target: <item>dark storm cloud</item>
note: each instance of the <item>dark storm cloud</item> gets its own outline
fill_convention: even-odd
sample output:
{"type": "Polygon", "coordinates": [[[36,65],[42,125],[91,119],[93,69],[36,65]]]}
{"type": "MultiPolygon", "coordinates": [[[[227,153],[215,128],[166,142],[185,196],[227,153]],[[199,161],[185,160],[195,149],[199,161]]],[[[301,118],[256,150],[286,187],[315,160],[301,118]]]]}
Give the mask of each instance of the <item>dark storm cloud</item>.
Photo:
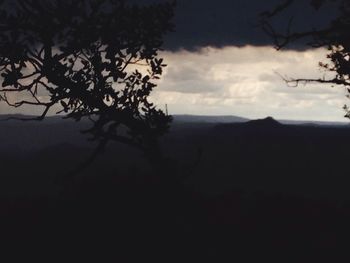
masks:
{"type": "MultiPolygon", "coordinates": [[[[270,11],[282,3],[286,2],[286,0],[176,0],[176,7],[174,20],[175,28],[175,32],[168,34],[165,39],[165,43],[164,47],[169,50],[177,50],[181,49],[194,50],[202,47],[209,46],[216,47],[254,45],[255,46],[270,45],[274,45],[272,39],[267,36],[259,26],[259,14],[265,11],[270,11]]],[[[328,6],[333,4],[331,3],[316,11],[310,7],[310,0],[292,0],[293,4],[289,8],[279,15],[274,18],[273,23],[275,27],[279,32],[283,32],[286,28],[290,18],[294,17],[293,21],[294,29],[298,31],[315,28],[325,25],[335,13],[336,8],[328,6]]],[[[174,0],[125,0],[128,2],[136,4],[146,4],[170,2],[174,0]]],[[[288,48],[301,49],[302,45],[293,45],[288,48]]],[[[13,1],[5,0],[9,7],[13,6],[13,1]]],[[[44,0],[49,2],[52,0],[44,0]]]]}
{"type": "MultiPolygon", "coordinates": [[[[176,32],[170,34],[166,37],[165,48],[175,50],[183,48],[189,50],[193,50],[205,46],[221,47],[226,46],[236,46],[253,45],[257,46],[268,45],[273,45],[272,39],[267,36],[258,25],[259,23],[259,14],[265,11],[272,10],[280,4],[286,0],[186,0],[176,0],[177,4],[174,21],[176,28],[176,32]]],[[[334,14],[336,9],[328,6],[326,6],[317,11],[312,9],[308,0],[294,0],[294,3],[285,11],[274,18],[273,23],[278,30],[283,32],[287,27],[289,18],[294,17],[293,24],[295,30],[302,30],[320,27],[326,24],[334,14]]],[[[162,2],[167,0],[132,0],[139,3],[162,2]]],[[[302,45],[294,44],[288,48],[302,49],[302,45]]]]}

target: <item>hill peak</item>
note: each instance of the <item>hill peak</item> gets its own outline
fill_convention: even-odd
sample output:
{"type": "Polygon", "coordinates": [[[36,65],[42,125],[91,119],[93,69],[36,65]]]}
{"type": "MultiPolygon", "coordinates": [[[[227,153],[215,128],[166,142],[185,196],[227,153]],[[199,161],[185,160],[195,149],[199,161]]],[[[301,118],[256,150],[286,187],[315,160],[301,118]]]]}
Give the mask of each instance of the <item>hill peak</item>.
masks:
{"type": "Polygon", "coordinates": [[[247,122],[247,124],[251,125],[266,126],[270,126],[268,127],[275,126],[279,126],[283,125],[272,117],[270,117],[270,116],[263,119],[252,120],[247,122]]]}

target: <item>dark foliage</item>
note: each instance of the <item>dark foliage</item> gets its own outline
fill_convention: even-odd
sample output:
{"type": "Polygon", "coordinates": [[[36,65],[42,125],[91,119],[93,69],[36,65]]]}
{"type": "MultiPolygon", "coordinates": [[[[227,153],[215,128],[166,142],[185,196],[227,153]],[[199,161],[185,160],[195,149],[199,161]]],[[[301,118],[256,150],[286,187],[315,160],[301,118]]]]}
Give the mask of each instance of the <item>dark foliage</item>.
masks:
{"type": "Polygon", "coordinates": [[[121,142],[147,151],[155,145],[158,137],[167,131],[171,118],[149,101],[149,95],[156,86],[156,80],[160,78],[165,64],[158,54],[162,44],[162,36],[174,28],[170,22],[173,15],[174,4],[166,2],[161,4],[147,5],[132,5],[123,0],[18,0],[18,1],[0,1],[0,71],[2,78],[2,87],[0,91],[0,98],[12,107],[29,106],[43,107],[43,114],[36,120],[42,120],[50,110],[61,108],[58,113],[65,113],[67,118],[72,118],[78,121],[83,118],[89,118],[93,123],[92,127],[84,132],[91,134],[91,140],[99,140],[100,150],[110,140],[121,142]]]}

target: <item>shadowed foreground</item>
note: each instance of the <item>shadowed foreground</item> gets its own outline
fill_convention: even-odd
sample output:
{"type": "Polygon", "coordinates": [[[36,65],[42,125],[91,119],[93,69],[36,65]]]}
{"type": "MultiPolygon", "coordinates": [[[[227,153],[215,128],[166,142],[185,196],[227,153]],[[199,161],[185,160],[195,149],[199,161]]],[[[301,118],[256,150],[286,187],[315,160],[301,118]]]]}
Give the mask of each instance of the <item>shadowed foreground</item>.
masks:
{"type": "Polygon", "coordinates": [[[138,262],[148,259],[165,262],[255,262],[261,260],[280,262],[343,262],[348,258],[350,210],[349,180],[347,170],[347,155],[350,133],[347,127],[286,126],[269,119],[264,121],[238,124],[175,124],[171,133],[163,140],[164,150],[174,161],[168,163],[167,171],[160,178],[171,178],[163,181],[153,174],[141,155],[126,149],[120,155],[120,146],[110,147],[83,175],[71,180],[63,179],[64,171],[88,154],[84,145],[62,144],[20,155],[2,154],[8,161],[1,163],[6,175],[1,177],[2,193],[0,203],[2,239],[6,240],[7,245],[35,256],[43,257],[48,261],[82,261],[86,259],[105,263],[106,259],[119,259],[123,262],[138,262]],[[63,164],[55,167],[58,159],[63,164]],[[178,179],[186,173],[186,178],[178,179]],[[176,170],[177,180],[173,179],[176,170]]]}

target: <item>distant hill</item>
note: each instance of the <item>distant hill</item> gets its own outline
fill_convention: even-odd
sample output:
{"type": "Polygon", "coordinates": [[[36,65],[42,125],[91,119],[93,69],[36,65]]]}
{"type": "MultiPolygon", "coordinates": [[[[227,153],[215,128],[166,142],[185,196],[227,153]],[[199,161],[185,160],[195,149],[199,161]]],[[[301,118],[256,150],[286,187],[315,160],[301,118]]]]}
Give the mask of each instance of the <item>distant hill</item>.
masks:
{"type": "MultiPolygon", "coordinates": [[[[201,123],[205,124],[228,123],[242,123],[250,121],[260,121],[258,120],[251,120],[251,119],[238,116],[230,115],[218,115],[214,116],[210,115],[201,115],[179,114],[172,115],[175,123],[201,123]]],[[[350,122],[336,122],[324,121],[302,120],[293,120],[278,119],[275,120],[282,124],[292,125],[323,126],[349,126],[350,122]]],[[[59,115],[51,116],[45,118],[43,122],[48,123],[56,123],[64,121],[67,122],[74,122],[74,120],[68,119],[63,119],[63,116],[59,115]]],[[[26,119],[36,117],[34,116],[18,114],[0,114],[0,120],[11,118],[22,118],[26,119]]],[[[271,116],[266,118],[272,118],[271,116]]],[[[265,119],[260,119],[261,120],[265,119]]]]}
{"type": "Polygon", "coordinates": [[[249,121],[249,119],[241,117],[228,115],[219,116],[215,116],[195,115],[173,115],[175,123],[176,122],[183,122],[202,123],[240,123],[249,121]]]}
{"type": "Polygon", "coordinates": [[[273,118],[271,117],[266,117],[268,118],[253,120],[249,121],[245,124],[252,126],[263,127],[278,127],[282,125],[282,124],[273,118]]]}
{"type": "MultiPolygon", "coordinates": [[[[46,118],[42,121],[22,121],[18,120],[0,121],[0,152],[19,152],[23,151],[25,152],[35,150],[35,151],[44,149],[44,148],[67,143],[72,145],[87,146],[92,145],[87,140],[87,136],[82,135],[80,131],[89,126],[87,122],[76,123],[72,120],[62,119],[62,116],[54,116],[46,118]]],[[[4,120],[10,117],[22,118],[26,119],[34,116],[21,115],[1,115],[0,120],[4,120]]]]}
{"type": "Polygon", "coordinates": [[[18,114],[0,114],[0,121],[5,120],[8,122],[6,123],[12,123],[17,122],[15,123],[28,122],[23,120],[27,119],[33,123],[37,122],[49,124],[55,123],[68,122],[76,122],[72,119],[64,119],[64,116],[62,115],[47,116],[44,120],[40,121],[34,121],[30,120],[39,116],[30,115],[18,114]]]}
{"type": "MultiPolygon", "coordinates": [[[[73,145],[85,148],[90,148],[95,145],[88,141],[89,136],[81,134],[80,131],[90,127],[91,123],[88,121],[76,122],[70,119],[63,119],[62,116],[51,116],[42,121],[20,121],[16,120],[6,121],[0,121],[0,153],[21,153],[25,154],[29,151],[40,151],[48,147],[56,147],[59,145],[73,145]]],[[[294,133],[296,129],[302,129],[302,134],[313,130],[311,128],[324,127],[338,127],[339,123],[325,123],[309,122],[311,123],[278,121],[270,117],[264,119],[252,120],[236,116],[210,116],[188,115],[174,115],[174,121],[168,134],[162,138],[165,140],[177,140],[181,141],[185,136],[204,136],[213,127],[215,136],[229,136],[233,134],[275,134],[294,133]],[[302,127],[310,128],[306,130],[302,127]]],[[[12,117],[27,118],[31,118],[34,116],[22,115],[0,115],[0,120],[12,117]]],[[[350,127],[350,126],[343,123],[341,127],[350,127]]]]}
{"type": "MultiPolygon", "coordinates": [[[[190,180],[200,191],[216,193],[232,187],[249,187],[271,191],[325,195],[350,199],[348,188],[349,183],[347,154],[350,147],[350,125],[336,126],[285,124],[271,117],[255,120],[250,120],[233,116],[205,116],[175,115],[175,120],[169,133],[162,138],[162,149],[165,155],[179,164],[179,169],[194,169],[190,180]]],[[[77,123],[71,120],[64,120],[59,116],[49,118],[41,122],[0,121],[0,166],[2,166],[2,174],[8,174],[12,176],[38,175],[38,182],[48,174],[54,176],[66,173],[82,162],[92,151],[95,145],[86,139],[90,136],[83,135],[79,132],[89,122],[77,123]]],[[[110,144],[108,148],[87,172],[92,175],[103,173],[112,174],[116,171],[121,174],[132,174],[142,170],[146,166],[143,154],[124,145],[110,144]]],[[[0,177],[0,189],[13,189],[17,190],[17,182],[24,182],[21,187],[30,191],[36,184],[14,178],[12,188],[0,177]]],[[[47,184],[42,186],[43,191],[48,191],[54,187],[46,178],[47,184]]]]}
{"type": "Polygon", "coordinates": [[[339,122],[321,121],[313,121],[305,120],[307,121],[291,120],[278,120],[280,123],[290,125],[294,125],[313,126],[349,126],[350,122],[339,122]]]}
{"type": "MultiPolygon", "coordinates": [[[[269,117],[262,119],[252,120],[242,123],[220,123],[214,126],[214,128],[212,131],[212,137],[227,137],[239,135],[256,137],[254,136],[278,136],[282,135],[286,133],[290,133],[290,130],[295,126],[280,123],[280,122],[271,117],[269,117]]],[[[303,127],[303,125],[294,127],[303,127]]]]}
{"type": "MultiPolygon", "coordinates": [[[[242,123],[252,121],[260,121],[258,120],[253,120],[246,118],[237,116],[229,115],[207,116],[209,115],[173,115],[174,119],[174,122],[189,123],[205,123],[209,124],[222,123],[242,123]]],[[[302,120],[292,120],[278,119],[274,121],[281,123],[279,124],[292,125],[315,126],[349,126],[350,122],[338,122],[324,121],[302,120]]],[[[266,119],[259,119],[264,121],[266,119]]],[[[268,116],[267,118],[273,118],[268,116]]]]}

